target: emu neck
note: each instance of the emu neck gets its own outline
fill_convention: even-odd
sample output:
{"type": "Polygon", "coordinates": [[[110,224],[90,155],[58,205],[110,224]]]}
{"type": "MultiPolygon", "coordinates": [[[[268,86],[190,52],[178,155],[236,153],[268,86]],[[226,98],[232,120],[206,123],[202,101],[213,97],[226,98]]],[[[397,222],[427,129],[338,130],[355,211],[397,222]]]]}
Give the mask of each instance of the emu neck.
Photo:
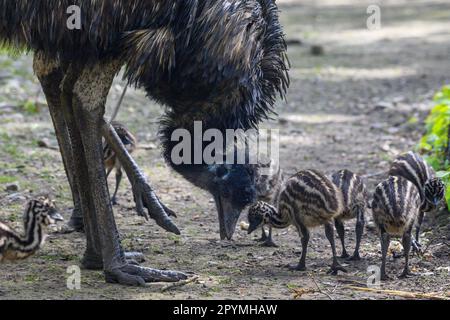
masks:
{"type": "Polygon", "coordinates": [[[30,254],[38,250],[44,241],[45,239],[41,225],[37,222],[35,216],[26,222],[25,229],[25,234],[23,235],[14,237],[11,244],[13,249],[21,252],[25,254],[30,253],[30,254]]]}
{"type": "Polygon", "coordinates": [[[204,132],[209,129],[217,129],[225,133],[226,124],[223,123],[223,117],[215,114],[210,110],[204,114],[201,111],[201,107],[196,110],[188,110],[188,112],[180,115],[172,112],[168,113],[162,122],[163,125],[160,133],[163,149],[163,154],[166,161],[172,168],[186,179],[198,187],[208,190],[212,188],[211,184],[213,179],[213,175],[209,170],[209,165],[204,162],[202,158],[200,162],[195,157],[203,153],[204,149],[210,142],[203,142],[203,136],[204,132]],[[190,147],[189,157],[182,164],[174,163],[173,152],[176,147],[177,149],[176,155],[179,155],[179,148],[181,144],[190,147]],[[185,139],[178,137],[177,141],[172,141],[173,132],[179,132],[180,129],[189,133],[190,140],[185,141],[185,139]],[[199,132],[195,132],[194,127],[195,122],[202,122],[202,130],[199,132]],[[198,149],[199,142],[201,150],[198,149]]]}
{"type": "Polygon", "coordinates": [[[291,224],[291,219],[289,213],[285,210],[280,210],[280,208],[279,208],[273,212],[269,217],[270,221],[270,224],[274,227],[278,229],[283,229],[289,227],[291,224]]]}

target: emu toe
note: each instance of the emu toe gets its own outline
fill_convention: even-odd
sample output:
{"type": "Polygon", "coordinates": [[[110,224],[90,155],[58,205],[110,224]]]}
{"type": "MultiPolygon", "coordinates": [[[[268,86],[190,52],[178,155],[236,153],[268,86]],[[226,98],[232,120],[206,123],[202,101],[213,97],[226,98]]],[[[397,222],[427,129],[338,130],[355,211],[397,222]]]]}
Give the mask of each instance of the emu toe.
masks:
{"type": "Polygon", "coordinates": [[[339,274],[337,273],[340,271],[346,273],[348,272],[345,268],[338,264],[333,264],[330,269],[327,273],[327,274],[335,276],[339,274]]]}
{"type": "Polygon", "coordinates": [[[279,246],[275,243],[274,243],[272,239],[269,238],[267,239],[263,242],[261,246],[265,247],[274,248],[278,248],[279,246]]]}
{"type": "Polygon", "coordinates": [[[127,265],[119,269],[115,269],[111,271],[105,271],[105,276],[106,282],[111,283],[115,283],[130,286],[144,286],[148,283],[161,282],[176,282],[188,279],[187,275],[181,272],[173,271],[164,271],[132,265],[127,265]]]}
{"type": "Polygon", "coordinates": [[[401,279],[406,279],[414,276],[414,274],[408,269],[406,270],[405,270],[400,274],[398,278],[401,279]]]}
{"type": "Polygon", "coordinates": [[[359,253],[354,253],[353,255],[348,257],[347,260],[348,261],[361,261],[361,258],[359,253]]]}
{"type": "Polygon", "coordinates": [[[295,264],[297,265],[289,265],[287,266],[290,271],[306,271],[307,269],[305,265],[299,264],[295,264]]]}
{"type": "Polygon", "coordinates": [[[125,255],[126,260],[128,261],[132,261],[138,263],[136,264],[142,263],[146,261],[145,257],[142,253],[138,252],[126,252],[125,255]]]}

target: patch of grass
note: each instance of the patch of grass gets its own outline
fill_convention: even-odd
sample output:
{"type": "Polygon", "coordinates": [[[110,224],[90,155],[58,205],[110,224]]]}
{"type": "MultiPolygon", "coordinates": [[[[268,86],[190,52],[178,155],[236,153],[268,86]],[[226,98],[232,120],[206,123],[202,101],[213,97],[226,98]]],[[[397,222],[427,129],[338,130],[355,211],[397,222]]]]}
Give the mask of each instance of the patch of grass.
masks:
{"type": "Polygon", "coordinates": [[[34,274],[29,274],[31,275],[26,275],[24,279],[26,281],[24,282],[33,283],[37,282],[41,279],[40,278],[38,275],[34,274]]]}
{"type": "Polygon", "coordinates": [[[18,180],[16,177],[10,176],[0,176],[0,184],[6,184],[10,183],[15,182],[18,180]]]}
{"type": "Polygon", "coordinates": [[[179,244],[181,243],[181,237],[177,235],[171,234],[168,235],[169,240],[173,241],[174,243],[178,245],[179,244]]]}
{"type": "Polygon", "coordinates": [[[36,102],[37,101],[35,101],[28,99],[30,100],[25,101],[22,106],[23,110],[27,113],[31,114],[35,114],[39,113],[39,108],[36,102]]]}

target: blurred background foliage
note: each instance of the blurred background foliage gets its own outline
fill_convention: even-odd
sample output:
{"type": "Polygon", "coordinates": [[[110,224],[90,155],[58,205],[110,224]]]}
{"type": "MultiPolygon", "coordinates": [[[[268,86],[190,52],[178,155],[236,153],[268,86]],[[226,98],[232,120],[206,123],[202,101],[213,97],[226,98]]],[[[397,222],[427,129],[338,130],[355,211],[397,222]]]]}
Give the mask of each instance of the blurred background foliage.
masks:
{"type": "Polygon", "coordinates": [[[420,152],[424,154],[427,161],[437,172],[438,176],[443,179],[447,187],[446,197],[447,203],[450,208],[450,148],[449,144],[450,124],[450,85],[441,88],[443,89],[437,93],[434,98],[435,105],[426,121],[426,133],[420,142],[418,147],[420,152]]]}

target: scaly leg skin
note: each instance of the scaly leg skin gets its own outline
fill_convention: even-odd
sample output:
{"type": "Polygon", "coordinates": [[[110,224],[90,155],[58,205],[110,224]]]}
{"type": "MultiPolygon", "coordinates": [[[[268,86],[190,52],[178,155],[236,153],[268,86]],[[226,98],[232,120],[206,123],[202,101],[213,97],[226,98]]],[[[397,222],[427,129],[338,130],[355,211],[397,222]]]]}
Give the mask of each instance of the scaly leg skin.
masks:
{"type": "Polygon", "coordinates": [[[293,271],[305,271],[307,270],[306,266],[306,262],[307,250],[310,237],[310,235],[309,231],[304,225],[300,224],[298,228],[298,232],[301,238],[302,246],[302,252],[300,260],[298,265],[293,266],[289,266],[289,269],[293,271]]]}
{"type": "Polygon", "coordinates": [[[111,199],[112,206],[113,205],[117,205],[117,195],[122,178],[122,171],[120,167],[117,167],[116,170],[116,174],[115,176],[116,180],[116,184],[114,193],[112,198],[111,199]]]}
{"type": "Polygon", "coordinates": [[[148,221],[150,217],[156,221],[158,225],[165,229],[165,230],[176,234],[180,234],[178,229],[168,217],[172,216],[176,217],[176,214],[162,203],[147,181],[144,174],[143,174],[134,160],[128,152],[112,126],[101,118],[101,127],[102,133],[105,138],[114,151],[125,171],[132,186],[134,197],[136,204],[136,209],[139,215],[145,217],[148,221]],[[148,214],[144,209],[145,207],[148,211],[148,214]]]}
{"type": "Polygon", "coordinates": [[[279,246],[273,242],[272,235],[272,228],[273,230],[272,226],[269,226],[269,235],[266,240],[262,245],[262,246],[267,247],[275,247],[275,248],[279,246]]]}
{"type": "Polygon", "coordinates": [[[338,275],[338,271],[347,272],[345,268],[340,265],[337,259],[337,254],[335,245],[334,230],[332,223],[328,223],[326,224],[325,225],[325,230],[326,236],[330,243],[332,250],[333,257],[333,261],[330,269],[327,273],[333,275],[338,275]]]}
{"type": "Polygon", "coordinates": [[[415,237],[413,240],[412,244],[413,252],[417,252],[415,253],[420,254],[422,253],[422,250],[420,242],[420,233],[422,224],[423,224],[425,213],[421,211],[419,214],[415,231],[415,237]]]}
{"type": "Polygon", "coordinates": [[[384,231],[384,227],[380,227],[381,233],[380,237],[381,243],[382,258],[381,273],[381,280],[383,281],[387,281],[391,279],[386,273],[386,263],[387,255],[390,243],[390,237],[388,233],[384,231]]]}
{"type": "Polygon", "coordinates": [[[352,261],[360,261],[361,259],[359,251],[364,230],[365,225],[364,210],[362,210],[364,209],[358,210],[357,220],[355,229],[356,237],[356,244],[354,254],[347,260],[352,261]]]}
{"type": "Polygon", "coordinates": [[[60,84],[62,83],[64,75],[59,62],[46,56],[41,52],[36,52],[34,57],[33,68],[40,82],[46,98],[56,135],[66,174],[71,189],[74,206],[71,218],[66,228],[68,232],[83,231],[84,227],[81,209],[80,196],[73,175],[75,165],[71,145],[71,141],[64,118],[61,107],[61,93],[60,84]]]}
{"type": "Polygon", "coordinates": [[[266,242],[268,237],[264,228],[264,226],[262,226],[261,229],[262,229],[262,233],[261,238],[260,238],[255,241],[260,242],[266,242]]]}
{"type": "Polygon", "coordinates": [[[404,269],[402,273],[399,277],[401,279],[407,278],[413,275],[410,270],[409,267],[409,257],[411,249],[412,243],[412,238],[411,231],[407,231],[403,237],[402,242],[404,248],[405,260],[405,265],[404,269]]]}
{"type": "Polygon", "coordinates": [[[336,219],[335,222],[335,227],[336,229],[341,242],[342,248],[342,253],[341,258],[346,259],[350,257],[346,250],[345,245],[345,230],[344,225],[342,221],[338,219],[336,219]]]}
{"type": "Polygon", "coordinates": [[[61,103],[65,121],[71,140],[72,152],[74,160],[74,178],[79,191],[83,215],[83,220],[86,233],[87,243],[86,249],[82,261],[82,268],[90,270],[99,270],[103,269],[103,259],[99,234],[97,226],[94,222],[96,208],[91,196],[91,191],[89,187],[89,170],[87,164],[85,151],[73,106],[73,89],[79,75],[77,72],[78,67],[70,65],[66,71],[66,75],[62,84],[61,103]]]}
{"type": "MultiPolygon", "coordinates": [[[[86,218],[91,219],[92,224],[96,226],[100,240],[104,265],[105,278],[108,283],[116,283],[133,286],[142,286],[149,282],[161,281],[174,282],[186,279],[186,275],[180,272],[156,270],[128,264],[121,246],[117,228],[113,214],[106,179],[102,152],[101,129],[105,107],[106,98],[113,79],[120,67],[119,63],[112,62],[110,63],[102,63],[85,67],[74,87],[74,108],[77,116],[76,118],[82,140],[89,175],[86,188],[90,189],[95,207],[95,214],[86,218]]],[[[170,220],[165,214],[165,217],[156,217],[160,221],[170,220]]]]}

